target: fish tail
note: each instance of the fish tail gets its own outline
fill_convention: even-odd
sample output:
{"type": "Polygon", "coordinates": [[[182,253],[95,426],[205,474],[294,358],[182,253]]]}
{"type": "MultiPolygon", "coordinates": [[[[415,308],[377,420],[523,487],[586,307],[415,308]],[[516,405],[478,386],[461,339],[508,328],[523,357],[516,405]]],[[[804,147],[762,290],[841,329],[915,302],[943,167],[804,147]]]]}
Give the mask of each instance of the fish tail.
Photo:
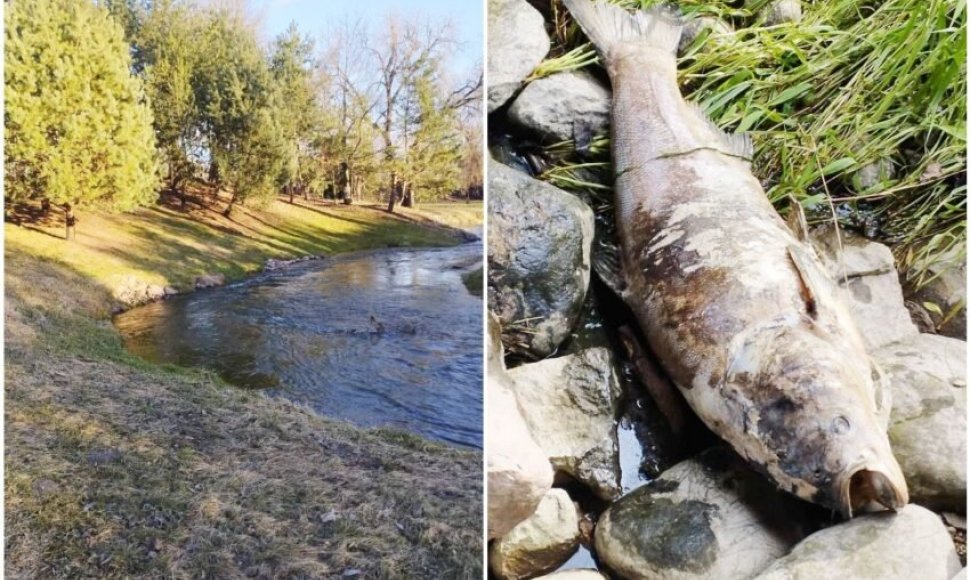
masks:
{"type": "Polygon", "coordinates": [[[648,9],[631,13],[618,6],[605,1],[595,2],[588,0],[563,0],[570,13],[603,57],[608,63],[613,47],[619,44],[634,43],[676,54],[683,22],[673,9],[663,6],[655,6],[648,9]]]}

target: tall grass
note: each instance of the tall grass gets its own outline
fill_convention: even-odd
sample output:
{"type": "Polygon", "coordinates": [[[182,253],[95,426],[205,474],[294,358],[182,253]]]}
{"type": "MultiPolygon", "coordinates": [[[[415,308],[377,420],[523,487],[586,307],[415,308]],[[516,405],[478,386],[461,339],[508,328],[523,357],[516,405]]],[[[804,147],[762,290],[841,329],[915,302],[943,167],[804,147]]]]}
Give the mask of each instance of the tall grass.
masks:
{"type": "MultiPolygon", "coordinates": [[[[755,143],[754,167],[770,199],[784,211],[791,195],[818,221],[834,219],[892,245],[902,268],[918,283],[936,257],[966,246],[966,0],[819,1],[805,5],[801,23],[766,26],[759,10],[766,2],[748,2],[742,9],[730,6],[735,3],[688,0],[679,3],[685,15],[717,17],[734,26],[736,33],[703,33],[679,59],[679,76],[684,96],[698,104],[725,130],[751,132],[755,143]],[[861,179],[860,169],[880,163],[874,179],[861,179]]],[[[568,143],[549,147],[549,153],[561,162],[546,174],[556,184],[573,190],[588,187],[595,180],[582,178],[591,167],[609,175],[608,147],[601,136],[579,165],[568,143]]],[[[536,75],[595,65],[595,54],[561,8],[553,11],[558,57],[540,65],[536,75]]],[[[616,3],[631,8],[657,3],[649,1],[620,0],[616,3]]]]}

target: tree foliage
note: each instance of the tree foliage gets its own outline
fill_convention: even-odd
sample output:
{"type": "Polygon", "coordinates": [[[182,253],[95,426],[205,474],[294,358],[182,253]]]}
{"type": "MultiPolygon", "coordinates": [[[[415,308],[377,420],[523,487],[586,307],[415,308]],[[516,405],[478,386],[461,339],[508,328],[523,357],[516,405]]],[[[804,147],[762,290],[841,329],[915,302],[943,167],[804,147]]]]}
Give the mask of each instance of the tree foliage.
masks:
{"type": "Polygon", "coordinates": [[[85,205],[96,204],[110,209],[125,210],[150,202],[155,197],[158,173],[151,111],[146,102],[141,79],[131,75],[131,60],[121,27],[104,9],[86,0],[16,0],[6,3],[6,33],[5,72],[6,94],[5,127],[6,132],[5,195],[10,202],[44,198],[55,204],[85,205]]]}

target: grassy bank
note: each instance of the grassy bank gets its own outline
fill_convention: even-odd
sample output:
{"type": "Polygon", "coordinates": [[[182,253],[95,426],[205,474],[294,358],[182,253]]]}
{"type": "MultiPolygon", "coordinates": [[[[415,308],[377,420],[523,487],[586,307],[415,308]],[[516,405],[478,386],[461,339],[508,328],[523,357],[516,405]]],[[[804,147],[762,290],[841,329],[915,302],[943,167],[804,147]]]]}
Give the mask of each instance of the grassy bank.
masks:
{"type": "Polygon", "coordinates": [[[481,577],[481,455],[442,446],[400,432],[362,430],[321,417],[303,407],[228,386],[207,372],[149,365],[127,354],[106,315],[116,302],[116,284],[130,277],[185,288],[201,273],[222,272],[234,278],[259,268],[265,259],[309,253],[331,253],[379,246],[444,244],[453,240],[444,229],[415,224],[412,216],[393,217],[372,208],[302,207],[278,203],[261,213],[235,212],[231,221],[204,209],[187,216],[161,206],[126,217],[82,214],[75,243],[62,242],[57,224],[23,227],[6,224],[6,574],[11,577],[218,577],[307,578],[342,576],[394,578],[417,577],[481,577]]]}

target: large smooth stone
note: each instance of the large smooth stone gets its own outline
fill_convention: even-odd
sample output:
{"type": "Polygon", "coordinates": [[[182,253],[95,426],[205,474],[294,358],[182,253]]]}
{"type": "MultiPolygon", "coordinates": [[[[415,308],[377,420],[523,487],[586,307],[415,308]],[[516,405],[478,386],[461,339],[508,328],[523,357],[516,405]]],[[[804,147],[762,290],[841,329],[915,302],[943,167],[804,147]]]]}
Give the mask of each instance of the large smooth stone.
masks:
{"type": "Polygon", "coordinates": [[[502,363],[501,342],[495,339],[499,331],[494,316],[489,315],[489,341],[488,342],[489,374],[485,385],[488,409],[485,435],[487,452],[486,463],[488,498],[487,510],[488,520],[488,535],[489,539],[503,536],[519,523],[533,514],[542,498],[552,486],[554,473],[545,453],[534,440],[524,420],[502,363]]]}
{"type": "Polygon", "coordinates": [[[492,543],[489,550],[489,567],[496,576],[503,579],[516,579],[535,576],[554,570],[568,560],[579,544],[580,533],[576,508],[566,491],[562,489],[552,489],[542,499],[534,514],[514,527],[508,534],[492,543]]]}
{"type": "Polygon", "coordinates": [[[886,246],[843,230],[837,234],[833,227],[823,227],[812,232],[812,240],[831,276],[842,290],[839,295],[844,301],[861,334],[867,348],[871,351],[885,345],[916,335],[918,331],[905,305],[891,250],[886,246]]]}
{"type": "Polygon", "coordinates": [[[550,49],[550,41],[542,15],[525,0],[488,0],[488,56],[487,60],[488,76],[487,96],[489,113],[502,106],[519,88],[524,80],[542,60],[550,49]]]}
{"type": "Polygon", "coordinates": [[[572,355],[549,359],[520,366],[509,371],[520,407],[534,439],[545,452],[555,470],[568,474],[591,489],[596,495],[604,499],[612,499],[620,495],[618,448],[615,422],[621,390],[611,351],[606,348],[591,348],[572,355]]]}
{"type": "Polygon", "coordinates": [[[590,253],[593,236],[594,218],[592,210],[576,197],[520,172],[489,160],[488,237],[488,307],[502,322],[503,342],[508,351],[538,359],[550,355],[569,334],[578,320],[590,279],[590,253]]]}
{"type": "Polygon", "coordinates": [[[882,348],[873,355],[888,378],[893,401],[889,432],[893,451],[907,480],[911,501],[935,509],[947,509],[964,512],[966,504],[967,469],[966,380],[966,343],[960,340],[931,334],[920,334],[882,348]]]}
{"type": "Polygon", "coordinates": [[[574,127],[584,126],[593,135],[608,131],[611,102],[611,91],[586,72],[562,72],[529,83],[513,103],[508,112],[509,118],[514,122],[535,132],[551,143],[574,139],[574,127]]]}
{"type": "Polygon", "coordinates": [[[836,580],[869,578],[884,580],[948,580],[960,570],[961,565],[951,538],[937,515],[919,506],[908,505],[897,513],[880,512],[857,517],[847,522],[816,532],[801,542],[785,557],[778,560],[756,578],[760,580],[791,580],[795,579],[836,580]]]}
{"type": "Polygon", "coordinates": [[[552,580],[608,580],[606,576],[596,570],[586,569],[576,569],[572,570],[566,570],[535,578],[538,580],[543,580],[547,579],[552,580]]]}
{"type": "Polygon", "coordinates": [[[802,18],[802,8],[800,0],[775,0],[764,8],[766,17],[764,22],[770,26],[778,25],[790,22],[795,23],[800,22],[802,18]]]}
{"type": "Polygon", "coordinates": [[[740,457],[725,448],[714,448],[669,469],[656,480],[631,492],[614,503],[601,517],[595,531],[595,543],[600,560],[620,576],[627,579],[676,580],[716,578],[720,580],[748,579],[783,555],[802,538],[803,505],[796,499],[776,490],[767,480],[751,471],[740,457]]]}

